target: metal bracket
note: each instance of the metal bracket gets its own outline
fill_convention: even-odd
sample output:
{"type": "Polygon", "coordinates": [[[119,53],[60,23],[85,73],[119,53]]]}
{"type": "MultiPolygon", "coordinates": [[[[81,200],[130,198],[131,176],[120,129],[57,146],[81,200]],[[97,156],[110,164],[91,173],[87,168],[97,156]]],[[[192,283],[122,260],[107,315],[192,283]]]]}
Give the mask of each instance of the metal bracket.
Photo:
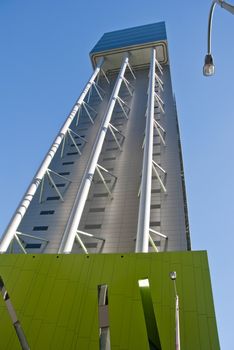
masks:
{"type": "Polygon", "coordinates": [[[47,169],[41,183],[41,186],[39,198],[39,203],[42,203],[42,199],[44,187],[44,184],[46,176],[47,176],[49,181],[56,192],[62,201],[64,202],[64,200],[61,193],[55,183],[50,173],[52,173],[59,177],[64,179],[64,180],[69,182],[69,183],[73,182],[71,180],[57,173],[56,172],[49,169],[47,169]]]}
{"type": "Polygon", "coordinates": [[[162,180],[156,168],[158,168],[166,177],[166,173],[165,170],[161,167],[153,160],[152,161],[152,168],[160,184],[160,185],[164,192],[165,194],[167,191],[165,185],[164,185],[162,180]]]}

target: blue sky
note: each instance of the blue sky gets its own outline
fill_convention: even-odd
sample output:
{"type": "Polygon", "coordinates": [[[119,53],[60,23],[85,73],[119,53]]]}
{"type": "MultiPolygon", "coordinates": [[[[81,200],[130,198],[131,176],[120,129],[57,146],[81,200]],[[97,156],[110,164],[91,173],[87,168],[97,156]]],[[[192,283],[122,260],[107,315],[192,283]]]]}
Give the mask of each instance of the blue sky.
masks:
{"type": "Polygon", "coordinates": [[[233,330],[232,315],[234,311],[233,298],[234,286],[232,272],[232,255],[234,243],[232,222],[234,189],[233,141],[234,125],[233,92],[234,71],[231,65],[234,60],[233,36],[234,32],[234,17],[220,8],[216,9],[214,20],[213,43],[213,52],[216,65],[216,75],[212,78],[203,78],[202,73],[203,60],[206,49],[207,19],[211,1],[205,0],[190,1],[154,0],[139,1],[135,0],[101,1],[49,0],[0,0],[0,42],[1,48],[0,67],[1,165],[0,235],[4,230],[58,130],[90,74],[91,70],[88,53],[104,32],[165,20],[167,28],[173,84],[173,88],[176,96],[183,152],[193,250],[208,250],[216,311],[221,347],[228,350],[233,347],[233,330]]]}

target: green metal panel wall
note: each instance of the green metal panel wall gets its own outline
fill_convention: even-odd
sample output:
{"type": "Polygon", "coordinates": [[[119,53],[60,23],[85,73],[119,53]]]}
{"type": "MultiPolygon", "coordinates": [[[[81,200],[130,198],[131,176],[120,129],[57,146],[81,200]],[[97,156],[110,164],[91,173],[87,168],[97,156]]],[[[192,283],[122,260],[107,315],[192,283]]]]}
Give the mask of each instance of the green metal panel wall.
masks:
{"type": "MultiPolygon", "coordinates": [[[[109,290],[109,309],[111,350],[134,349],[144,350],[149,348],[144,316],[138,284],[138,279],[149,278],[152,298],[161,343],[163,350],[174,350],[175,321],[174,316],[174,292],[172,282],[169,278],[169,271],[177,270],[177,286],[180,300],[181,338],[181,348],[191,350],[208,349],[217,350],[219,346],[210,279],[206,252],[170,252],[166,253],[133,254],[67,255],[0,255],[0,274],[4,281],[31,348],[40,350],[53,349],[99,349],[98,310],[98,285],[107,283],[109,290]]],[[[3,300],[0,297],[0,319],[1,349],[21,349],[3,300]]]]}

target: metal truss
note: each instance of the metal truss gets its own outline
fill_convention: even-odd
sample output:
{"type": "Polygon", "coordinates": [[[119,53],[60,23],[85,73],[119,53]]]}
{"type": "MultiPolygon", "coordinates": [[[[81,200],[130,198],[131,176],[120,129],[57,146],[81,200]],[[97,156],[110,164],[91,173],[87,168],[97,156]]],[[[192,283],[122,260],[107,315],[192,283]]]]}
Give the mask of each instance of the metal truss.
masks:
{"type": "Polygon", "coordinates": [[[78,146],[73,136],[73,135],[86,143],[89,142],[84,137],[80,136],[80,135],[69,128],[66,135],[65,136],[62,143],[61,152],[61,158],[63,157],[64,153],[64,151],[67,139],[69,138],[77,151],[80,156],[82,154],[79,147],[78,146]]]}
{"type": "Polygon", "coordinates": [[[24,254],[27,254],[27,251],[24,245],[25,242],[24,241],[21,237],[26,237],[31,239],[40,241],[41,242],[45,242],[47,245],[49,242],[50,241],[39,237],[35,237],[34,235],[27,234],[17,231],[14,236],[11,242],[9,248],[10,246],[10,253],[14,253],[14,241],[16,242],[20,249],[24,254]]]}
{"type": "Polygon", "coordinates": [[[105,240],[106,239],[99,237],[98,237],[92,234],[79,230],[76,231],[75,240],[78,242],[85,254],[89,254],[87,249],[85,245],[80,236],[80,235],[84,235],[84,236],[93,238],[97,240],[101,240],[104,244],[105,240]]]}
{"type": "Polygon", "coordinates": [[[124,53],[123,59],[121,67],[117,78],[105,113],[96,139],[94,145],[86,170],[82,179],[81,184],[74,203],[63,237],[59,250],[59,253],[70,253],[72,249],[85,205],[92,181],[94,174],[97,169],[99,170],[98,174],[101,178],[110,196],[112,196],[111,192],[106,184],[103,180],[102,175],[100,171],[100,165],[98,165],[98,161],[103,145],[106,136],[107,130],[114,130],[111,121],[112,115],[117,101],[120,106],[126,118],[128,119],[128,115],[126,109],[130,109],[127,105],[119,96],[120,89],[123,83],[129,85],[126,81],[125,73],[128,67],[134,79],[136,78],[129,64],[129,58],[127,53],[124,53]]]}
{"type": "MultiPolygon", "coordinates": [[[[97,111],[86,102],[84,100],[83,102],[80,106],[79,110],[77,112],[76,122],[76,126],[78,126],[80,120],[80,116],[83,109],[84,111],[88,117],[91,123],[94,124],[94,119],[97,114],[97,111]]],[[[102,97],[101,100],[103,100],[102,97]]]]}
{"type": "Polygon", "coordinates": [[[122,138],[125,139],[125,136],[114,126],[110,123],[109,124],[109,129],[118,147],[121,152],[122,150],[122,148],[115,134],[115,132],[119,134],[119,136],[120,134],[122,138]]]}
{"type": "Polygon", "coordinates": [[[146,121],[145,136],[143,142],[144,153],[143,156],[143,165],[141,183],[138,193],[140,197],[136,243],[135,252],[148,252],[149,242],[157,253],[158,250],[152,238],[150,232],[166,239],[168,238],[161,233],[153,230],[150,227],[150,211],[151,199],[152,177],[152,171],[155,174],[164,193],[167,191],[164,183],[166,178],[166,171],[158,164],[153,159],[153,146],[154,128],[156,129],[159,135],[161,141],[165,146],[165,131],[155,118],[154,113],[155,104],[156,102],[160,109],[164,114],[163,104],[164,105],[162,98],[155,92],[156,82],[163,92],[163,82],[159,77],[155,71],[157,67],[161,75],[164,73],[161,66],[156,59],[156,52],[153,47],[151,50],[151,59],[149,77],[148,97],[146,115],[146,121]]]}
{"type": "Polygon", "coordinates": [[[99,74],[104,73],[104,77],[108,80],[103,70],[104,58],[102,57],[99,61],[95,69],[80,96],[72,109],[65,122],[60,130],[37,172],[25,194],[20,204],[12,218],[4,234],[0,244],[0,253],[6,252],[29,206],[34,197],[37,190],[44,178],[46,173],[48,176],[48,171],[50,164],[67,133],[69,130],[71,135],[70,127],[79,110],[81,106],[83,106],[89,118],[93,120],[91,113],[91,108],[85,100],[88,96],[89,92],[93,87],[102,101],[101,90],[103,93],[103,89],[97,84],[97,81],[99,74]]]}
{"type": "Polygon", "coordinates": [[[44,187],[45,179],[48,178],[48,180],[52,187],[58,195],[60,198],[63,203],[64,201],[63,197],[60,191],[54,181],[51,175],[51,173],[61,178],[70,183],[72,182],[71,180],[59,174],[54,171],[50,170],[52,169],[47,169],[45,174],[43,178],[41,183],[39,199],[39,203],[42,203],[43,199],[42,201],[44,187]]]}
{"type": "Polygon", "coordinates": [[[103,175],[102,174],[101,170],[113,177],[115,178],[115,182],[117,180],[117,176],[116,176],[110,172],[105,168],[102,166],[98,164],[97,163],[96,169],[98,174],[106,189],[111,199],[113,199],[113,197],[112,193],[109,188],[103,175]]]}
{"type": "Polygon", "coordinates": [[[130,108],[124,100],[118,96],[116,98],[119,105],[122,111],[126,118],[127,119],[128,119],[128,115],[130,111],[130,108]]]}

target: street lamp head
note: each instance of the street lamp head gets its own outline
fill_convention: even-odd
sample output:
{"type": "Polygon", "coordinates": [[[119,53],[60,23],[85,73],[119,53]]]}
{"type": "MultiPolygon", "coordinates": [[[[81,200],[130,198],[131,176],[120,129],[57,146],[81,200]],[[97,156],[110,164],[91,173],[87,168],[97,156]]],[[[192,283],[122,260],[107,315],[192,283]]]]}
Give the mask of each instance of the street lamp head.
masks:
{"type": "Polygon", "coordinates": [[[176,271],[172,271],[171,273],[170,271],[170,275],[169,273],[171,280],[176,280],[176,271]]]}
{"type": "Polygon", "coordinates": [[[204,76],[210,76],[214,75],[215,71],[215,67],[213,62],[213,58],[211,54],[207,54],[205,57],[205,62],[203,68],[203,72],[204,76]]]}

